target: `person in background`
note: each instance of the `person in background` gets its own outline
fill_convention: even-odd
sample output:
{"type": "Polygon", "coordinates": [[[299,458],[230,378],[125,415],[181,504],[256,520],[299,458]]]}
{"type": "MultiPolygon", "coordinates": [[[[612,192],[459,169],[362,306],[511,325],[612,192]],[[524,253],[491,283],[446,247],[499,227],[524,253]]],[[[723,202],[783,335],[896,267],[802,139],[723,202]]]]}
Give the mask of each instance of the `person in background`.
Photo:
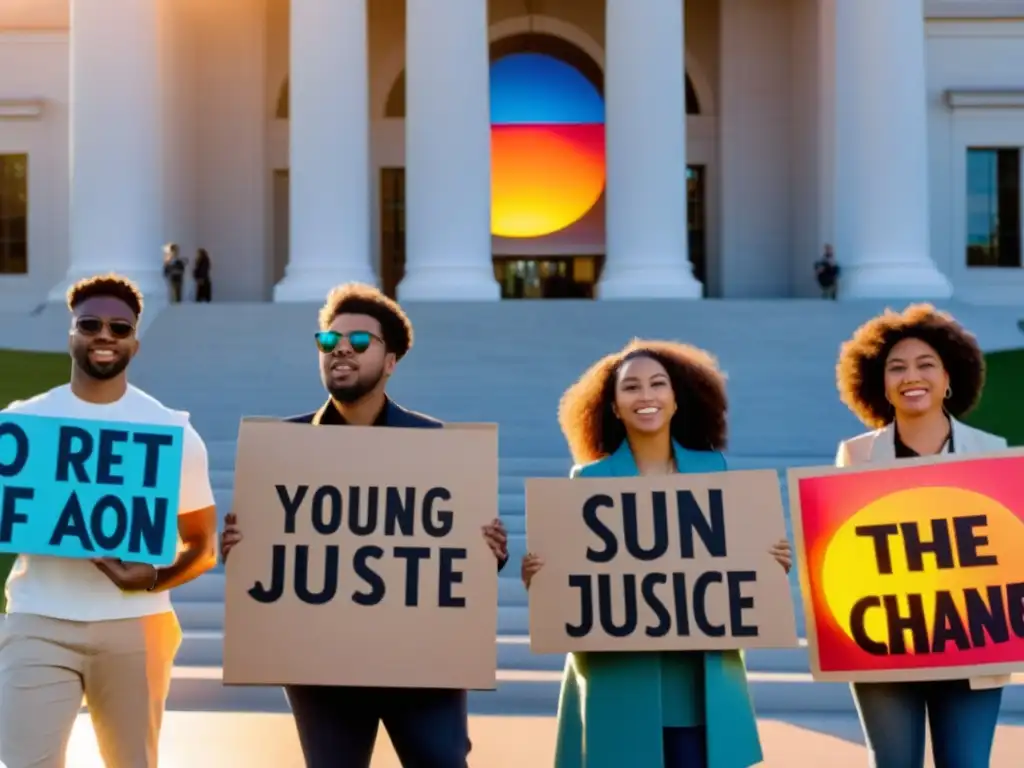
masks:
{"type": "Polygon", "coordinates": [[[835,259],[831,244],[825,244],[823,257],[814,264],[816,277],[822,292],[822,298],[834,300],[837,298],[837,283],[840,272],[840,268],[835,259]]]}
{"type": "Polygon", "coordinates": [[[205,248],[199,248],[197,254],[192,273],[196,289],[195,300],[198,303],[209,303],[212,299],[211,264],[209,254],[205,248]]]}
{"type": "Polygon", "coordinates": [[[186,265],[186,261],[180,257],[178,244],[168,243],[164,249],[163,274],[168,283],[170,303],[181,303],[183,295],[183,284],[186,265]]]}
{"type": "MultiPolygon", "coordinates": [[[[998,451],[1007,447],[1006,439],[969,427],[959,421],[978,402],[984,383],[984,359],[975,339],[950,316],[926,304],[909,305],[901,314],[889,310],[863,324],[841,348],[836,371],[840,398],[871,431],[840,443],[836,466],[847,466],[942,454],[966,454],[998,451]]],[[[940,768],[988,768],[1002,694],[1009,677],[988,677],[949,681],[893,683],[856,683],[851,685],[873,765],[882,768],[924,768],[926,713],[930,724],[934,764],[940,768]]]]}
{"type": "Polygon", "coordinates": [[[6,581],[8,614],[0,632],[0,764],[10,768],[63,768],[68,742],[85,694],[103,762],[110,768],[157,768],[159,735],[174,661],[182,636],[169,591],[196,578],[216,565],[216,518],[205,444],[190,423],[188,413],[172,410],[127,382],[127,370],[139,347],[136,329],[143,310],[143,296],[132,282],[114,274],[81,280],[68,291],[67,303],[71,314],[69,350],[72,363],[70,383],[9,406],[3,413],[184,427],[184,435],[177,526],[180,542],[176,561],[167,568],[106,558],[92,560],[21,554],[6,581]]]}
{"type": "MultiPolygon", "coordinates": [[[[307,768],[369,768],[379,725],[382,721],[403,766],[410,768],[466,768],[470,748],[466,690],[375,688],[293,685],[284,687],[296,724],[307,768]]],[[[443,422],[401,407],[387,396],[386,387],[399,362],[413,346],[413,324],[399,305],[372,286],[352,283],[339,286],[330,292],[319,316],[320,331],[315,335],[323,384],[329,398],[315,411],[286,420],[293,422],[340,428],[349,425],[380,427],[443,428],[443,422]]],[[[495,557],[499,572],[508,561],[507,534],[500,520],[496,519],[483,528],[482,535],[495,557]]],[[[220,541],[224,561],[243,538],[236,515],[228,514],[220,541]]],[[[415,638],[408,638],[410,653],[415,653],[415,638]]]]}
{"type": "MultiPolygon", "coordinates": [[[[577,653],[568,656],[560,694],[555,768],[749,768],[763,759],[742,658],[738,651],[721,652],[577,653]]],[[[596,362],[562,397],[558,418],[575,462],[571,477],[625,477],[725,471],[726,416],[727,402],[724,377],[710,354],[685,344],[636,340],[621,351],[596,362]]],[[[527,553],[521,567],[525,588],[543,567],[543,553],[527,553]]],[[[782,539],[769,550],[787,574],[792,564],[790,543],[782,539]]]]}

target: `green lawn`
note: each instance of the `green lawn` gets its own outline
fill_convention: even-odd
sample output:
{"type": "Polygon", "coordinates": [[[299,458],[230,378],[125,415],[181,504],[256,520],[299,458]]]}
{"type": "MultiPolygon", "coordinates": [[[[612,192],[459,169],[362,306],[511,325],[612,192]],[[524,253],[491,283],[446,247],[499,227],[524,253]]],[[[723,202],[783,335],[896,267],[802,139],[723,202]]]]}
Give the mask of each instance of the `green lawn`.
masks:
{"type": "MultiPolygon", "coordinates": [[[[32,396],[67,381],[69,374],[69,359],[67,353],[42,353],[5,350],[0,350],[0,370],[5,371],[0,377],[0,408],[5,407],[12,401],[32,396]]],[[[4,582],[15,558],[14,555],[0,554],[0,582],[4,582]]],[[[5,596],[0,588],[0,613],[5,611],[5,596]]]]}
{"type": "Polygon", "coordinates": [[[1024,446],[1024,398],[1020,395],[1024,389],[1024,349],[990,353],[986,356],[987,366],[987,379],[982,399],[977,409],[964,420],[978,428],[1006,437],[1010,444],[1016,446],[1024,446]]]}

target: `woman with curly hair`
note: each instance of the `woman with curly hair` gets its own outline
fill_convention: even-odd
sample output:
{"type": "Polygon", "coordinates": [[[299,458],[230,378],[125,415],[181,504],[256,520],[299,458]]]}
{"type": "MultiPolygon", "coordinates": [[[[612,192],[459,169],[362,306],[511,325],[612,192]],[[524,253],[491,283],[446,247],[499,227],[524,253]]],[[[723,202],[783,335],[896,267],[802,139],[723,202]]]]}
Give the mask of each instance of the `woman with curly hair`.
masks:
{"type": "MultiPolygon", "coordinates": [[[[567,658],[560,699],[555,768],[746,768],[763,760],[742,657],[737,651],[724,652],[576,653],[567,658]]],[[[635,340],[624,349],[597,362],[562,396],[558,418],[576,464],[571,477],[615,477],[725,471],[726,416],[727,406],[724,378],[710,354],[683,344],[635,340]]],[[[522,563],[522,578],[526,588],[544,563],[538,554],[527,553],[522,563]]],[[[789,543],[782,539],[770,551],[787,573],[792,563],[789,543]]]]}
{"type": "MultiPolygon", "coordinates": [[[[921,303],[898,313],[889,310],[862,325],[842,347],[837,367],[837,382],[841,399],[872,431],[842,442],[838,448],[837,467],[948,453],[964,454],[998,451],[1007,447],[1005,439],[970,427],[956,420],[969,412],[979,399],[984,381],[984,358],[974,338],[949,315],[921,303]]],[[[852,687],[873,764],[879,768],[923,768],[925,757],[925,715],[930,722],[934,764],[940,768],[988,768],[1003,688],[1009,677],[985,677],[956,681],[893,683],[855,683],[852,687]]]]}

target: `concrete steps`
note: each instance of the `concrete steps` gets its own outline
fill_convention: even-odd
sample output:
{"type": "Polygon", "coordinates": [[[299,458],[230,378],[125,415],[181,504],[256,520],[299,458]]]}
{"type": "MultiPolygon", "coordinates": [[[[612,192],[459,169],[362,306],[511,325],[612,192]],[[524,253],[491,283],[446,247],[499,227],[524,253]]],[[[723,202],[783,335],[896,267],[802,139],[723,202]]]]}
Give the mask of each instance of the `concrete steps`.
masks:
{"type": "MultiPolygon", "coordinates": [[[[471,693],[473,711],[512,714],[553,714],[564,657],[529,653],[527,595],[519,580],[519,560],[525,551],[525,478],[566,476],[572,466],[556,418],[559,397],[589,364],[635,337],[681,339],[714,352],[728,376],[730,408],[729,466],[734,469],[779,469],[786,501],[784,467],[832,464],[838,441],[863,429],[836,397],[834,369],[839,346],[862,321],[884,308],[880,302],[791,301],[508,302],[410,305],[406,308],[416,328],[416,342],[391,383],[389,393],[403,405],[452,421],[498,422],[500,451],[499,511],[510,535],[510,562],[500,577],[496,652],[502,679],[498,691],[471,693]]],[[[311,411],[324,401],[312,338],[318,307],[313,304],[213,304],[172,306],[151,319],[139,357],[133,365],[133,382],[171,406],[187,409],[206,443],[220,515],[231,509],[237,429],[242,415],[283,416],[311,411]],[[258,343],[239,343],[239,339],[251,339],[258,328],[258,343]]],[[[171,696],[172,708],[282,711],[286,705],[279,689],[223,687],[220,683],[223,641],[223,567],[173,593],[185,634],[171,696]]],[[[847,685],[810,682],[805,648],[751,652],[746,656],[757,713],[854,712],[847,685]]],[[[949,306],[989,349],[1020,345],[1016,309],[949,306]]],[[[1024,711],[1024,697],[1017,686],[1007,692],[1003,711],[1024,711]]],[[[795,573],[789,580],[796,605],[798,634],[805,632],[795,573]]]]}

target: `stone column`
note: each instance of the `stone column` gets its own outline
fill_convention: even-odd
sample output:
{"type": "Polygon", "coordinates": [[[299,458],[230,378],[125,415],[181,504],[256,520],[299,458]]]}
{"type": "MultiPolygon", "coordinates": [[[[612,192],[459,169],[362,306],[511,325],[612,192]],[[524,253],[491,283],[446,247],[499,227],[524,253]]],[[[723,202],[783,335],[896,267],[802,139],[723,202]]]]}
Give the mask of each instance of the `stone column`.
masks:
{"type": "Polygon", "coordinates": [[[682,0],[606,0],[606,67],[605,76],[607,179],[606,206],[606,263],[597,291],[600,299],[667,298],[701,298],[704,289],[694,277],[688,251],[685,80],[684,49],[684,4],[682,0]]]}
{"type": "Polygon", "coordinates": [[[290,220],[289,261],[284,278],[274,287],[274,301],[322,301],[332,286],[351,281],[378,284],[372,261],[371,225],[370,134],[367,17],[366,0],[290,0],[290,172],[289,176],[290,220]]]}
{"type": "Polygon", "coordinates": [[[406,270],[398,289],[399,300],[497,300],[501,289],[494,277],[490,225],[490,136],[488,19],[486,0],[406,0],[406,270]]]}
{"type": "Polygon", "coordinates": [[[836,33],[835,254],[840,267],[839,294],[842,298],[940,299],[952,295],[952,285],[933,262],[930,251],[928,142],[924,15],[921,0],[836,0],[836,33]]]}
{"type": "Polygon", "coordinates": [[[162,173],[163,151],[158,0],[70,0],[70,162],[69,263],[65,279],[51,289],[49,300],[63,302],[67,288],[81,278],[113,270],[135,281],[150,304],[161,304],[169,299],[162,271],[162,173]]]}

